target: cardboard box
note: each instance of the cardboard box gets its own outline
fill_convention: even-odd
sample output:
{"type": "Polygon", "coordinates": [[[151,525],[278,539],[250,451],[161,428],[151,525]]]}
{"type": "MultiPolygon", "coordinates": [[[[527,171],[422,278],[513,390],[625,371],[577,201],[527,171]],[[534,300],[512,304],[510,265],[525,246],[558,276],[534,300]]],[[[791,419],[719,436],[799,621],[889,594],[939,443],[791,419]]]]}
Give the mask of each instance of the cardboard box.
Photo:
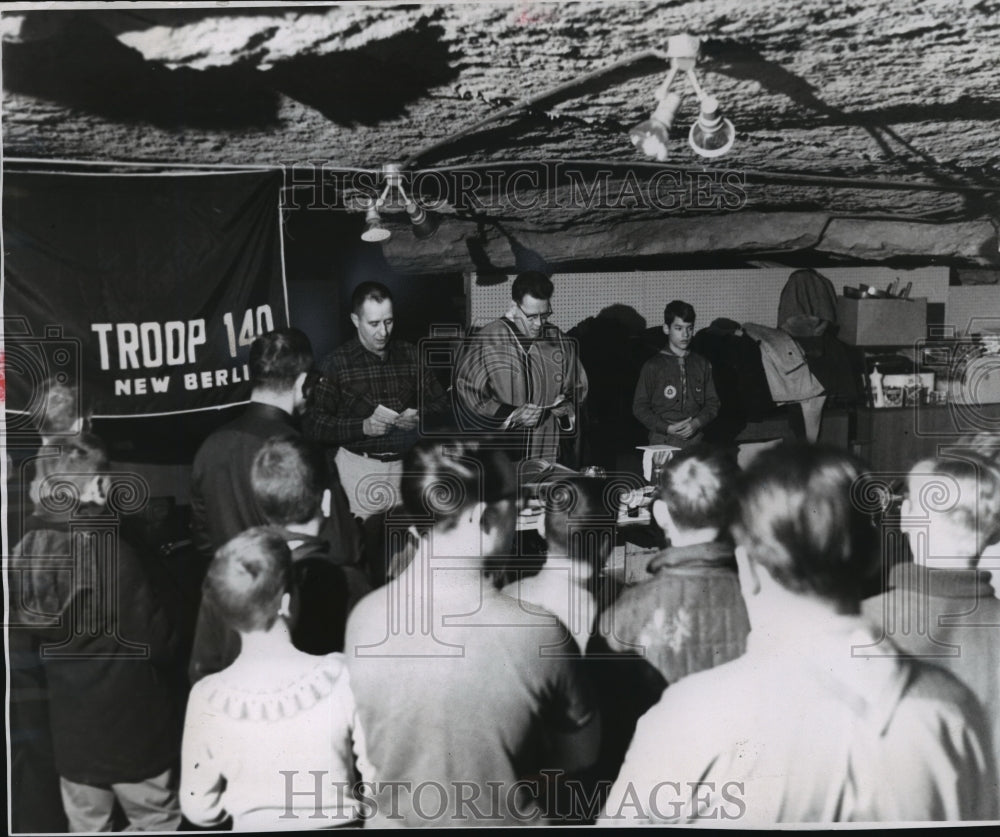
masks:
{"type": "Polygon", "coordinates": [[[857,299],[837,297],[837,312],[840,329],[837,336],[847,344],[858,346],[896,346],[911,345],[927,337],[927,298],[905,299],[857,299]]]}

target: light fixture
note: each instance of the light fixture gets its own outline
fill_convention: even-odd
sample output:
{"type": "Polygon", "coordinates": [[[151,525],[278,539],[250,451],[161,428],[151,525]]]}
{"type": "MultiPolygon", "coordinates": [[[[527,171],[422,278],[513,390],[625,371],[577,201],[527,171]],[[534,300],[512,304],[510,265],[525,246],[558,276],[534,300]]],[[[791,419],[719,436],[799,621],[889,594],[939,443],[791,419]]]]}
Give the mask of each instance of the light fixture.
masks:
{"type": "Polygon", "coordinates": [[[720,116],[718,99],[703,90],[694,71],[700,48],[700,40],[688,34],[669,37],[666,55],[671,63],[667,77],[655,93],[659,104],[649,118],[636,126],[630,132],[631,142],[646,155],[661,162],[667,160],[669,133],[682,100],[682,95],[667,92],[678,73],[685,72],[701,104],[701,113],[689,133],[689,145],[698,155],[709,158],[723,155],[731,148],[735,140],[735,130],[732,122],[720,116]]]}
{"type": "Polygon", "coordinates": [[[723,118],[718,113],[719,105],[718,100],[713,96],[708,96],[701,101],[701,109],[698,119],[691,127],[689,134],[689,142],[693,150],[702,157],[711,158],[724,155],[733,146],[735,139],[735,130],[731,121],[723,118]]]}
{"type": "Polygon", "coordinates": [[[404,177],[398,165],[390,164],[383,167],[386,184],[380,196],[370,204],[366,212],[366,221],[369,227],[361,236],[364,241],[373,242],[381,242],[391,238],[391,233],[382,226],[379,210],[388,205],[397,208],[401,205],[409,217],[415,237],[419,239],[427,239],[434,235],[439,225],[438,218],[418,204],[404,189],[404,177]],[[391,197],[393,202],[388,203],[391,197]]]}
{"type": "Polygon", "coordinates": [[[382,226],[381,218],[378,211],[379,201],[373,201],[369,206],[366,212],[366,217],[367,229],[361,235],[362,240],[371,243],[378,243],[389,239],[391,234],[386,228],[382,226]]]}
{"type": "Polygon", "coordinates": [[[681,102],[681,98],[677,93],[672,93],[663,98],[649,119],[634,127],[630,133],[631,141],[646,155],[661,162],[667,161],[669,132],[681,102]]]}
{"type": "Polygon", "coordinates": [[[424,208],[407,196],[405,206],[415,237],[422,240],[430,238],[436,233],[439,223],[438,217],[427,212],[424,208]]]}

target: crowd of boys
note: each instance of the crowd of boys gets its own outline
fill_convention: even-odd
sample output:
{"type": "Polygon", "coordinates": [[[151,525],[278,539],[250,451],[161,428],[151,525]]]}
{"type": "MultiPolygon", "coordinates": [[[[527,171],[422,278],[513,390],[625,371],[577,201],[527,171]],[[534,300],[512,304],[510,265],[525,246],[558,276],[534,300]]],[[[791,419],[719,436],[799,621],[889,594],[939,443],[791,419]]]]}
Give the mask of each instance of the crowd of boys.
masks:
{"type": "MultiPolygon", "coordinates": [[[[695,311],[675,301],[665,311],[666,348],[643,369],[634,409],[655,442],[680,447],[658,476],[651,517],[669,546],[617,579],[607,572],[618,497],[600,478],[552,478],[541,526],[548,556],[501,587],[494,571],[514,550],[519,491],[515,461],[530,453],[555,455],[559,431],[572,429],[588,379],[550,317],[552,283],[540,273],[518,277],[510,310],[470,346],[457,368],[452,408],[480,417],[446,437],[420,438],[421,423],[448,410],[448,392],[419,365],[413,346],[392,339],[392,297],[384,286],[365,282],[354,296],[355,338],[324,361],[316,378],[310,342],[294,328],[258,337],[249,356],[253,394],[244,414],[206,439],[194,462],[192,492],[195,542],[211,566],[240,550],[278,550],[290,560],[280,615],[298,652],[342,659],[357,761],[347,794],[350,825],[438,825],[727,823],[748,827],[795,823],[987,820],[1000,817],[1000,603],[979,558],[1000,539],[1000,465],[983,445],[913,465],[895,521],[866,501],[888,493],[851,455],[824,447],[787,445],[767,451],[741,472],[732,452],[699,443],[700,432],[718,409],[708,363],[688,351],[695,311]],[[366,554],[361,521],[382,489],[410,523],[402,560],[387,583],[384,556],[366,554]],[[863,600],[888,519],[909,537],[913,560],[887,568],[881,595],[863,600]]],[[[218,803],[207,821],[191,790],[199,763],[180,759],[186,687],[231,667],[247,634],[210,595],[202,597],[192,649],[183,649],[161,599],[157,577],[112,525],[116,484],[104,445],[78,418],[31,485],[34,509],[8,566],[12,695],[44,694],[44,715],[17,716],[31,701],[16,700],[10,723],[39,739],[14,746],[13,783],[46,779],[38,764],[50,758],[70,831],[161,830],[216,825],[236,773],[212,787],[218,803]]],[[[276,829],[329,827],[323,816],[303,817],[301,798],[323,793],[313,769],[297,774],[295,740],[286,741],[274,782],[253,816],[276,829]]],[[[249,735],[322,697],[304,693],[282,703],[273,719],[246,709],[249,735]]],[[[198,753],[212,751],[211,730],[201,725],[198,753]]]]}

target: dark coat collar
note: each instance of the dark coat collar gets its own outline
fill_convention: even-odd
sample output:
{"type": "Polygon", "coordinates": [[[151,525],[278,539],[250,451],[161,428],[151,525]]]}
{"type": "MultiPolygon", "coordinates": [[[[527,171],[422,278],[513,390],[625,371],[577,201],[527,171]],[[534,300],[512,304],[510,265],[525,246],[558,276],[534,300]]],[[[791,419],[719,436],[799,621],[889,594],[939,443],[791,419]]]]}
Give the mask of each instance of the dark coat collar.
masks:
{"type": "Polygon", "coordinates": [[[655,573],[663,570],[680,569],[697,569],[704,568],[737,570],[732,545],[718,541],[704,543],[680,547],[668,547],[653,557],[648,566],[648,572],[655,573]]]}

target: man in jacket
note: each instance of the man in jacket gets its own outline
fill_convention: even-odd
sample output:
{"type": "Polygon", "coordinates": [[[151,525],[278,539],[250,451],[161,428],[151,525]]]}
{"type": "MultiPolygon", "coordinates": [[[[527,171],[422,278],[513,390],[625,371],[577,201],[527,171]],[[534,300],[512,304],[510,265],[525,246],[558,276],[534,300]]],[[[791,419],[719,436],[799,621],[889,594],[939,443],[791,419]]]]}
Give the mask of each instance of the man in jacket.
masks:
{"type": "Polygon", "coordinates": [[[85,433],[69,442],[38,487],[38,502],[21,541],[15,548],[10,570],[12,656],[36,655],[44,671],[55,764],[70,831],[111,831],[116,801],[134,830],[173,831],[182,820],[176,792],[175,762],[179,749],[179,719],[171,682],[178,641],[139,557],[118,533],[117,522],[104,511],[114,487],[104,446],[97,438],[85,433]]]}
{"type": "Polygon", "coordinates": [[[512,286],[512,302],[504,316],[489,323],[469,337],[456,371],[455,388],[459,404],[458,412],[459,424],[465,431],[498,435],[513,460],[542,458],[555,463],[559,453],[560,433],[575,433],[578,407],[587,396],[588,380],[579,359],[576,345],[551,323],[553,283],[544,273],[528,271],[518,275],[512,286]]]}
{"type": "MultiPolygon", "coordinates": [[[[255,455],[265,440],[276,435],[297,434],[296,419],[305,405],[304,384],[313,363],[312,347],[307,336],[297,328],[286,328],[273,331],[259,337],[251,345],[248,362],[252,387],[250,403],[239,416],[210,435],[197,451],[192,470],[192,526],[195,545],[207,560],[225,543],[246,529],[268,523],[254,499],[250,478],[250,468],[255,455]]],[[[343,562],[354,564],[360,560],[360,534],[352,518],[339,482],[331,483],[333,509],[327,524],[327,535],[340,545],[343,562]]]]}
{"type": "Polygon", "coordinates": [[[1000,538],[1000,478],[992,465],[971,454],[922,460],[911,469],[900,511],[902,526],[909,540],[914,561],[895,565],[890,572],[887,591],[864,602],[863,611],[885,638],[865,652],[874,657],[897,654],[897,648],[948,669],[973,690],[992,720],[995,756],[1000,764],[1000,601],[996,600],[990,574],[977,566],[984,547],[1000,538]]]}

